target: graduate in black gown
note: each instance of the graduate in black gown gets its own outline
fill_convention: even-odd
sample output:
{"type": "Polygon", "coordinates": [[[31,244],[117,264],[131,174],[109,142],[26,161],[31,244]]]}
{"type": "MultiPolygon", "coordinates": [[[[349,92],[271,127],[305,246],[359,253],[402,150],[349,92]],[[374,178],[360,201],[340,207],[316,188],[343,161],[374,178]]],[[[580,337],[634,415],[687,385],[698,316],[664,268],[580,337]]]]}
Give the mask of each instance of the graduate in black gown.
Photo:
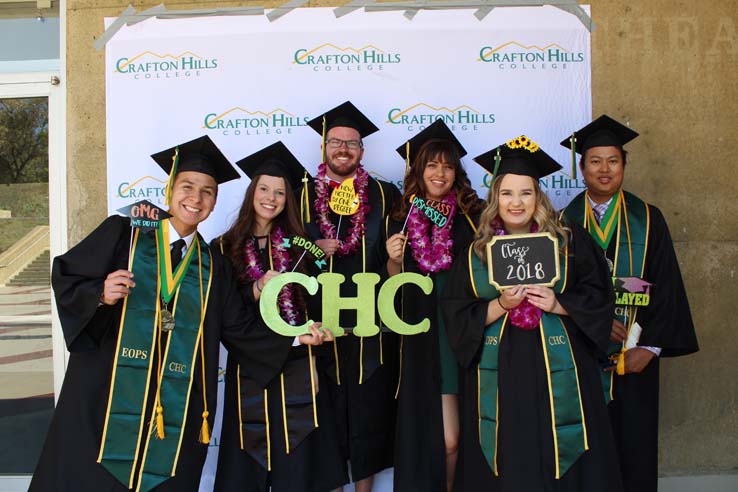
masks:
{"type": "MultiPolygon", "coordinates": [[[[315,181],[304,186],[300,193],[301,216],[308,237],[322,248],[330,258],[329,271],[344,275],[346,280],[340,287],[341,298],[357,297],[357,289],[351,278],[354,273],[379,272],[384,268],[384,245],[381,240],[384,219],[399,196],[398,189],[388,182],[372,178],[362,164],[364,138],[379,130],[352,103],[346,102],[307,123],[323,138],[324,162],[320,164],[315,181]],[[359,210],[353,215],[339,216],[328,207],[332,189],[352,177],[359,204],[359,210]]],[[[343,336],[336,341],[333,357],[318,357],[318,364],[324,389],[328,390],[334,409],[336,426],[344,458],[350,462],[352,479],[358,492],[370,492],[374,473],[392,466],[395,418],[395,393],[398,371],[398,337],[393,333],[385,331],[370,337],[343,336]]],[[[340,310],[340,327],[350,329],[356,326],[356,310],[340,310]]],[[[312,319],[324,320],[319,303],[309,307],[312,319]]]]}
{"type": "Polygon", "coordinates": [[[613,309],[614,296],[604,260],[580,226],[559,221],[549,201],[538,185],[538,179],[561,168],[528,137],[521,136],[475,159],[493,174],[487,207],[480,217],[478,237],[466,251],[457,257],[444,292],[443,308],[450,342],[464,370],[462,436],[457,485],[461,491],[622,491],[614,445],[602,393],[597,356],[608,343],[610,324],[607,314],[613,309]],[[557,238],[561,275],[552,287],[522,284],[499,290],[489,282],[486,245],[494,236],[548,232],[557,238]]]}
{"type": "Polygon", "coordinates": [[[399,314],[406,323],[415,324],[426,318],[430,320],[430,329],[425,333],[400,338],[400,379],[397,392],[398,398],[394,477],[394,491],[399,492],[407,491],[444,492],[452,490],[457,459],[459,436],[459,367],[449,345],[439,306],[440,295],[454,258],[466,249],[476,233],[475,224],[484,205],[473,189],[460,160],[467,152],[442,120],[438,120],[396,149],[409,164],[406,175],[402,200],[397,202],[387,220],[386,247],[388,256],[387,267],[389,276],[410,271],[433,278],[433,292],[427,296],[414,286],[403,287],[399,296],[399,314]],[[423,199],[420,207],[411,204],[413,197],[423,199]],[[437,210],[426,215],[427,208],[437,210]]]}
{"type": "MultiPolygon", "coordinates": [[[[331,406],[315,368],[313,346],[294,346],[279,375],[272,380],[266,389],[246,373],[241,372],[237,357],[228,357],[223,421],[214,491],[253,492],[327,492],[348,482],[335,431],[331,406]]],[[[233,225],[220,239],[219,245],[231,260],[247,304],[257,303],[266,284],[281,273],[295,270],[303,273],[319,273],[312,256],[301,256],[301,249],[284,247],[284,241],[304,234],[293,189],[299,186],[307,172],[282,142],[277,142],[236,163],[252,180],[246,191],[242,207],[233,225]]],[[[283,320],[294,326],[307,322],[305,306],[307,292],[295,285],[282,288],[280,311],[283,320]]],[[[332,342],[331,331],[318,331],[320,324],[310,326],[313,336],[332,342]]]]}
{"type": "Polygon", "coordinates": [[[688,301],[668,227],[661,210],[622,189],[626,157],[625,144],[638,136],[636,132],[607,116],[603,115],[575,133],[574,140],[567,138],[560,144],[581,154],[579,166],[588,189],[574,198],[564,213],[572,221],[585,227],[597,243],[618,285],[637,285],[618,294],[617,305],[613,313],[610,353],[619,364],[608,368],[603,381],[622,471],[626,492],[656,492],[658,482],[659,358],[674,357],[697,352],[698,346],[688,301]],[[629,290],[634,294],[643,293],[644,286],[632,281],[640,279],[650,284],[648,305],[632,301],[636,296],[622,295],[629,290]]]}
{"type": "Polygon", "coordinates": [[[146,232],[131,228],[129,218],[112,216],[65,254],[54,259],[52,283],[67,347],[70,352],[69,363],[50,429],[29,490],[83,492],[142,490],[197,492],[216,407],[219,344],[223,342],[239,361],[243,372],[264,386],[282,367],[292,340],[276,335],[258,322],[252,305],[243,303],[233,282],[231,268],[218,249],[210,248],[197,232],[197,225],[208,217],[215,205],[219,183],[238,178],[238,174],[207,135],[152,156],[171,177],[167,189],[170,219],[162,221],[157,230],[146,232]]]}

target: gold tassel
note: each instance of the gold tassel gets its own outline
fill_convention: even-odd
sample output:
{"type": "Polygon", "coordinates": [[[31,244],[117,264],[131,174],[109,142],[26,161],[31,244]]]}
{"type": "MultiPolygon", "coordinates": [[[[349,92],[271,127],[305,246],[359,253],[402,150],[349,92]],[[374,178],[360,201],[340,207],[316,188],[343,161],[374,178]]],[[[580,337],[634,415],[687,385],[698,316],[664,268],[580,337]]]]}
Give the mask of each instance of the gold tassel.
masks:
{"type": "Polygon", "coordinates": [[[164,423],[163,412],[163,408],[160,403],[156,409],[156,421],[157,435],[158,439],[162,440],[165,438],[164,423]]]}
{"type": "Polygon", "coordinates": [[[206,410],[202,414],[202,420],[203,418],[201,430],[199,438],[199,442],[205,444],[210,444],[210,429],[209,424],[207,419],[210,413],[206,410]]]}
{"type": "Polygon", "coordinates": [[[577,179],[576,162],[576,148],[575,144],[576,142],[576,138],[573,132],[570,138],[570,144],[572,164],[572,177],[575,181],[577,179]]]}
{"type": "Polygon", "coordinates": [[[405,181],[406,180],[409,173],[410,167],[410,140],[406,141],[406,156],[405,163],[406,165],[405,169],[405,173],[403,183],[403,190],[405,181]]]}
{"type": "Polygon", "coordinates": [[[322,118],[322,122],[323,124],[322,126],[323,130],[322,134],[321,155],[321,162],[324,163],[326,162],[326,141],[325,143],[326,135],[326,118],[325,113],[322,118]]]}
{"type": "Polygon", "coordinates": [[[616,371],[619,376],[621,376],[625,375],[624,354],[626,350],[625,347],[617,356],[617,366],[616,371]]]}
{"type": "Polygon", "coordinates": [[[303,184],[304,203],[305,209],[306,223],[311,223],[310,213],[309,192],[308,188],[308,184],[307,171],[304,171],[304,176],[302,180],[303,184]]]}
{"type": "Polygon", "coordinates": [[[172,158],[172,167],[170,171],[165,190],[165,205],[170,205],[171,201],[174,178],[176,174],[178,165],[179,149],[180,148],[176,147],[175,152],[172,158]]]}

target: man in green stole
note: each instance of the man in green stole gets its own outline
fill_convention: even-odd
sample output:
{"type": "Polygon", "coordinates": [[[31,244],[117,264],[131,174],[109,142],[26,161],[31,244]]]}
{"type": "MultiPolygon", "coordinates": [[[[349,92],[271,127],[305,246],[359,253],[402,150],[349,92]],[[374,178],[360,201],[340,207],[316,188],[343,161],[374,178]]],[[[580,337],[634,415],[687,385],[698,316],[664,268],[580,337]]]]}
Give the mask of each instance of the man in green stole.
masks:
{"type": "Polygon", "coordinates": [[[571,220],[584,226],[601,249],[607,260],[614,283],[623,284],[626,277],[640,278],[651,284],[647,305],[628,301],[637,296],[619,296],[613,318],[610,355],[617,364],[605,368],[603,380],[612,424],[618,449],[625,490],[629,492],[653,492],[657,490],[659,357],[678,356],[696,352],[698,348],[690,311],[675,252],[666,222],[660,210],[622,189],[627,152],[622,147],[636,137],[637,133],[606,115],[603,115],[561,142],[572,154],[581,153],[579,164],[587,190],[574,198],[563,213],[571,220]]]}
{"type": "Polygon", "coordinates": [[[252,379],[265,386],[281,369],[293,340],[275,334],[257,321],[254,304],[244,304],[233,280],[231,268],[217,249],[211,249],[197,232],[198,224],[207,218],[215,206],[219,184],[240,177],[207,135],[151,156],[171,176],[166,189],[170,220],[161,220],[157,229],[149,232],[132,228],[128,218],[111,216],[69,252],[54,259],[52,282],[70,359],[57,407],[30,489],[34,491],[197,491],[215,414],[220,341],[224,343],[252,379]]]}

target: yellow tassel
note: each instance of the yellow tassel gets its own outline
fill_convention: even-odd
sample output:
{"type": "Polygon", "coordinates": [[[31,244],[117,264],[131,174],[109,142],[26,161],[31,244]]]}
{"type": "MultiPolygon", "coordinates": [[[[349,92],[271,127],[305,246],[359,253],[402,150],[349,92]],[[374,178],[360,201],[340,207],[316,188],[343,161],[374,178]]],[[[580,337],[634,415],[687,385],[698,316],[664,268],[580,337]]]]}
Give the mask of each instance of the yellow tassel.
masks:
{"type": "Polygon", "coordinates": [[[621,376],[625,375],[624,354],[626,350],[627,349],[623,349],[623,351],[618,354],[617,357],[617,366],[616,371],[619,376],[621,376]]]}
{"type": "Polygon", "coordinates": [[[164,425],[163,412],[163,408],[160,404],[156,409],[157,414],[156,419],[157,435],[158,439],[162,440],[165,438],[164,425]]]}
{"type": "Polygon", "coordinates": [[[321,163],[325,163],[326,161],[326,144],[325,140],[326,138],[326,118],[325,113],[322,118],[322,133],[321,156],[321,163]]]}
{"type": "Polygon", "coordinates": [[[205,444],[210,444],[210,431],[209,424],[207,419],[210,413],[206,410],[202,414],[203,421],[199,438],[199,442],[205,444]]]}

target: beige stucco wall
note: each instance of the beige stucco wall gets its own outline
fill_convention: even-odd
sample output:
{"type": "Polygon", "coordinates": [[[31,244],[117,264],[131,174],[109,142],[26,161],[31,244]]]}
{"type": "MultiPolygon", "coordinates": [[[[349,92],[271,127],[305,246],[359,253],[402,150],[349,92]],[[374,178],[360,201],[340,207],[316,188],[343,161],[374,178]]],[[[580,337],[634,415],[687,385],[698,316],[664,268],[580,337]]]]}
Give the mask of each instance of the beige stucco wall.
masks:
{"type": "MultiPolygon", "coordinates": [[[[672,475],[738,471],[738,348],[734,307],[738,305],[738,199],[738,165],[738,20],[738,0],[704,0],[700,1],[648,0],[629,1],[591,0],[592,14],[597,25],[592,35],[593,95],[594,117],[605,112],[639,130],[641,137],[629,145],[630,157],[626,175],[627,188],[660,207],[669,222],[684,276],[702,349],[697,355],[662,362],[661,413],[661,475],[672,475]]],[[[118,15],[129,4],[129,0],[69,0],[67,4],[68,164],[68,190],[69,244],[75,244],[105,216],[105,98],[104,53],[95,51],[91,45],[103,32],[103,17],[118,15]]],[[[169,9],[235,6],[226,2],[198,3],[167,3],[169,9]]],[[[135,1],[133,6],[140,11],[159,3],[135,1]]],[[[335,6],[336,2],[311,2],[308,6],[335,6]]],[[[250,2],[254,5],[274,6],[278,4],[250,2]]]]}

